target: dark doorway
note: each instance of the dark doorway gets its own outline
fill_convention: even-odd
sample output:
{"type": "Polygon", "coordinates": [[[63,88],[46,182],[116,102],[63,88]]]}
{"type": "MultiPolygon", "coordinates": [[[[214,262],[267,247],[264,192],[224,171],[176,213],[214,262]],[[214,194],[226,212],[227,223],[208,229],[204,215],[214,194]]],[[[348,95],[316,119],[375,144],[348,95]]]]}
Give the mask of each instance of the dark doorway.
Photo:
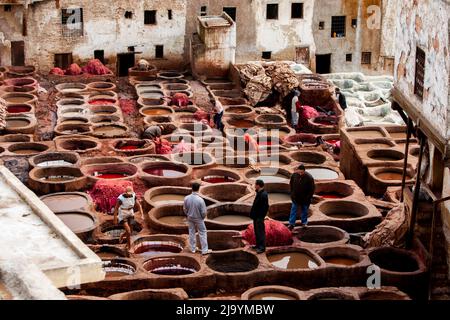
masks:
{"type": "Polygon", "coordinates": [[[105,63],[104,50],[95,50],[94,53],[94,58],[100,60],[104,65],[105,63]]]}
{"type": "Polygon", "coordinates": [[[24,41],[12,41],[11,44],[11,62],[12,66],[24,66],[25,64],[25,56],[24,41]]]}
{"type": "Polygon", "coordinates": [[[54,57],[54,66],[63,69],[67,69],[73,62],[73,60],[72,53],[65,53],[63,54],[55,54],[54,57]]]}
{"type": "Polygon", "coordinates": [[[326,54],[324,55],[316,55],[316,73],[325,74],[330,73],[331,71],[331,54],[326,54]]]}
{"type": "Polygon", "coordinates": [[[134,67],[135,63],[135,52],[129,52],[125,53],[121,53],[117,55],[117,73],[119,77],[128,76],[128,69],[134,67]]]}
{"type": "Polygon", "coordinates": [[[231,18],[232,20],[236,22],[236,7],[223,7],[223,11],[228,14],[231,18]]]}

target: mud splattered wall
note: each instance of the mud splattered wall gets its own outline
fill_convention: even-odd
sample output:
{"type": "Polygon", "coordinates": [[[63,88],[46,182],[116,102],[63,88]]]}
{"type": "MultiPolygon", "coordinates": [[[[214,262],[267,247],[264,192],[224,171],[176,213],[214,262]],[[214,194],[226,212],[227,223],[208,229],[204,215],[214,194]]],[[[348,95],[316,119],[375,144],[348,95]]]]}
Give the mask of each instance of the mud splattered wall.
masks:
{"type": "Polygon", "coordinates": [[[74,63],[94,58],[94,50],[104,50],[105,57],[110,64],[115,62],[117,53],[127,52],[129,47],[134,46],[136,51],[142,52],[142,58],[155,59],[155,45],[164,45],[164,58],[160,62],[183,64],[185,27],[186,23],[186,0],[169,1],[157,0],[146,0],[142,1],[126,0],[115,1],[113,6],[110,1],[104,0],[93,1],[67,0],[61,0],[59,9],[54,1],[47,1],[35,4],[30,7],[28,30],[32,30],[27,38],[25,50],[28,58],[26,63],[38,65],[41,71],[47,71],[53,67],[54,54],[67,53],[73,53],[74,63]],[[63,37],[61,18],[61,8],[83,8],[83,34],[79,36],[63,37]],[[156,10],[156,24],[144,24],[145,10],[156,10]]]}
{"type": "Polygon", "coordinates": [[[395,83],[397,87],[422,113],[425,118],[431,122],[445,140],[450,138],[449,95],[449,73],[450,67],[449,52],[449,34],[448,25],[450,4],[443,0],[422,0],[420,1],[405,1],[399,2],[398,12],[399,16],[396,23],[395,83]],[[416,56],[417,46],[426,52],[423,101],[414,94],[416,65],[416,56]]]}
{"type": "Polygon", "coordinates": [[[1,13],[0,14],[0,39],[4,39],[5,43],[0,40],[0,65],[9,65],[11,60],[11,56],[10,41],[23,41],[22,30],[23,8],[22,6],[11,6],[11,11],[7,12],[0,6],[1,13]]]}

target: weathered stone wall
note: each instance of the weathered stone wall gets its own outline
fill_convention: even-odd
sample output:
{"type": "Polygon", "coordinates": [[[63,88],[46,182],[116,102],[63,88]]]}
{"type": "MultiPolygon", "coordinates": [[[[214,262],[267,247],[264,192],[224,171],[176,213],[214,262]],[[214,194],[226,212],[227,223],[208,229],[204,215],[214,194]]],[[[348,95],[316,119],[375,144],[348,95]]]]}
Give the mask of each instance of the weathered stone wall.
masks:
{"type": "Polygon", "coordinates": [[[111,1],[101,0],[96,1],[80,0],[61,0],[59,9],[54,1],[45,1],[41,3],[37,3],[29,7],[28,29],[29,33],[25,43],[26,63],[36,65],[44,72],[50,70],[54,63],[54,54],[61,53],[73,53],[74,62],[79,63],[94,58],[94,50],[105,50],[105,57],[109,63],[115,64],[117,53],[126,52],[129,46],[135,46],[136,51],[143,52],[141,57],[149,59],[155,59],[155,45],[164,45],[164,61],[183,64],[184,58],[184,40],[186,21],[186,0],[165,1],[159,0],[145,0],[141,1],[127,0],[114,1],[114,5],[111,5],[111,1]],[[83,7],[84,35],[80,37],[66,37],[62,36],[61,13],[61,8],[71,8],[83,7]],[[157,10],[157,25],[144,25],[144,10],[157,10]],[[132,19],[125,19],[125,11],[132,11],[132,19]],[[168,17],[168,9],[172,10],[172,21],[168,17]]]}
{"type": "MultiPolygon", "coordinates": [[[[10,42],[11,41],[23,41],[22,30],[23,8],[22,6],[12,6],[11,12],[5,12],[2,7],[0,7],[1,11],[0,16],[0,39],[10,42]]],[[[11,54],[10,43],[0,41],[0,65],[9,65],[11,60],[11,54]]]]}
{"type": "Polygon", "coordinates": [[[430,121],[442,136],[446,139],[450,139],[449,112],[449,73],[450,69],[449,48],[449,31],[448,26],[450,5],[445,0],[424,0],[420,1],[398,2],[398,11],[399,15],[396,24],[395,82],[397,87],[419,108],[425,118],[430,121]],[[426,55],[424,90],[423,102],[414,94],[416,54],[417,46],[425,51],[426,55]]]}

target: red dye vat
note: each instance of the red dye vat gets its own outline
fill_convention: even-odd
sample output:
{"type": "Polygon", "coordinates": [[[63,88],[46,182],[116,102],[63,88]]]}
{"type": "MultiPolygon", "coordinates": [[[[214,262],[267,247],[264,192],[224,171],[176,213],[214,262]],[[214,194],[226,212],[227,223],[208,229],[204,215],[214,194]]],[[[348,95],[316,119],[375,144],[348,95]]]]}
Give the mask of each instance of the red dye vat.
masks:
{"type": "Polygon", "coordinates": [[[339,143],[341,141],[338,139],[329,139],[331,140],[327,140],[325,141],[329,144],[335,145],[339,143]]]}
{"type": "Polygon", "coordinates": [[[213,184],[224,183],[231,183],[236,181],[236,180],[230,177],[220,176],[209,176],[203,178],[202,181],[213,184]]]}
{"type": "Polygon", "coordinates": [[[19,113],[23,113],[28,112],[32,109],[28,106],[24,105],[11,105],[7,107],[7,112],[10,113],[14,113],[12,114],[19,113]]]}
{"type": "Polygon", "coordinates": [[[139,149],[139,147],[135,145],[127,145],[119,147],[119,150],[135,150],[139,149]]]}
{"type": "Polygon", "coordinates": [[[106,173],[104,174],[99,174],[95,177],[102,179],[119,179],[127,177],[127,175],[126,174],[114,173],[106,173]]]}
{"type": "Polygon", "coordinates": [[[89,104],[94,105],[113,105],[115,101],[116,100],[108,99],[95,99],[90,101],[89,104]]]}
{"type": "Polygon", "coordinates": [[[154,175],[157,176],[174,178],[175,177],[180,177],[184,175],[184,172],[180,170],[166,168],[160,167],[154,167],[156,168],[146,169],[145,168],[144,172],[150,175],[154,175]]]}

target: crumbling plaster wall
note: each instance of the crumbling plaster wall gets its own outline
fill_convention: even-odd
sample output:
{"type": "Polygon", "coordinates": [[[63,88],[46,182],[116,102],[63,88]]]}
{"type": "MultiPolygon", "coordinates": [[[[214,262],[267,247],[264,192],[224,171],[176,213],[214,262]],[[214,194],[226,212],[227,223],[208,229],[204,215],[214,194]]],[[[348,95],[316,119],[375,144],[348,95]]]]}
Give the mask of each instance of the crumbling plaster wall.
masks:
{"type": "Polygon", "coordinates": [[[286,0],[282,1],[264,0],[258,0],[253,2],[253,9],[254,15],[258,18],[256,22],[256,50],[259,54],[259,59],[263,51],[272,51],[272,59],[277,60],[296,60],[296,47],[310,47],[310,59],[314,56],[316,51],[313,34],[312,25],[314,9],[314,0],[294,1],[286,0]],[[303,19],[291,19],[291,2],[303,2],[303,19]],[[278,20],[266,20],[267,3],[278,3],[278,20]]]}
{"type": "Polygon", "coordinates": [[[449,123],[450,119],[448,102],[449,88],[449,72],[450,68],[449,53],[448,7],[450,6],[446,0],[422,0],[420,1],[402,1],[398,3],[398,17],[396,25],[395,83],[398,89],[402,91],[420,110],[425,118],[430,121],[442,136],[446,139],[450,139],[449,123]],[[420,47],[426,52],[424,91],[423,102],[414,94],[414,88],[416,56],[416,47],[420,47]]]}
{"type": "Polygon", "coordinates": [[[164,60],[182,64],[184,60],[184,39],[186,23],[186,0],[167,1],[159,0],[146,0],[142,1],[126,0],[115,1],[113,6],[110,1],[102,0],[95,1],[83,0],[60,0],[60,8],[57,8],[55,2],[51,1],[36,4],[30,8],[29,23],[28,27],[30,31],[25,50],[28,64],[35,64],[44,72],[50,70],[53,66],[54,54],[73,52],[74,62],[80,62],[94,58],[94,50],[104,50],[106,59],[111,63],[115,62],[117,53],[126,52],[129,46],[136,46],[136,51],[143,52],[142,57],[153,60],[155,56],[155,45],[164,45],[164,60]],[[71,8],[83,7],[84,31],[84,37],[67,38],[62,36],[61,17],[61,8],[71,8]],[[144,10],[157,10],[157,25],[144,25],[144,10]],[[131,20],[124,17],[126,10],[134,13],[131,20]],[[173,19],[169,21],[168,14],[168,9],[172,10],[173,19]]]}
{"type": "MultiPolygon", "coordinates": [[[[24,37],[23,38],[22,32],[23,6],[12,6],[11,12],[5,12],[1,6],[0,9],[0,38],[9,41],[22,41],[24,37]]],[[[11,65],[11,49],[9,45],[1,40],[0,41],[0,65],[11,65]]]]}

